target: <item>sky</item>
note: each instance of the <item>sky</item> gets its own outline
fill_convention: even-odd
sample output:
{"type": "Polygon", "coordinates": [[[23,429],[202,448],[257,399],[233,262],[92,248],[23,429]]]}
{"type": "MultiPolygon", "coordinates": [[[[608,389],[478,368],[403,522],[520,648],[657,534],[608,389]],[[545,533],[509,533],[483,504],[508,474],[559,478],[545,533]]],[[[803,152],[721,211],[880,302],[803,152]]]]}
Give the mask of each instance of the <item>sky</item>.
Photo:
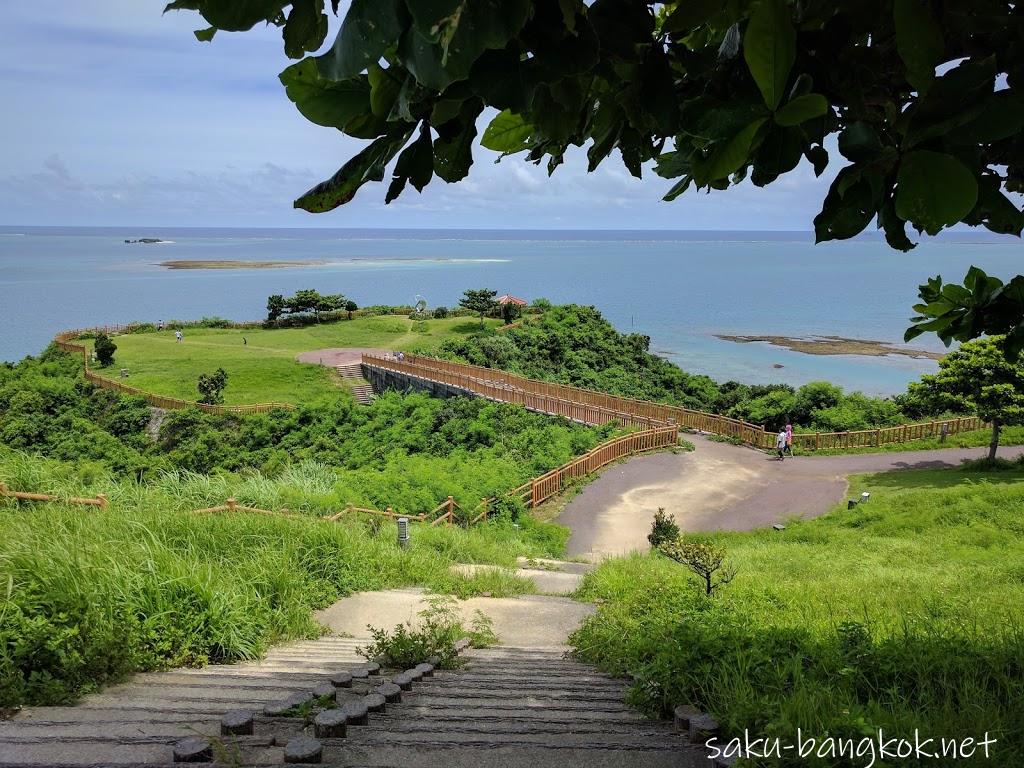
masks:
{"type": "MultiPolygon", "coordinates": [[[[292,209],[292,199],[331,174],[366,143],[305,121],[286,97],[276,75],[288,65],[277,28],[258,28],[246,33],[219,33],[212,43],[198,43],[191,31],[206,26],[195,12],[162,12],[164,0],[38,0],[4,3],[4,21],[0,28],[0,93],[6,114],[0,122],[0,225],[82,226],[321,227],[550,229],[809,230],[827,190],[829,175],[816,180],[807,162],[765,190],[745,184],[713,195],[689,192],[671,204],[660,200],[671,184],[648,171],[642,181],[632,178],[615,153],[595,173],[587,174],[584,151],[575,152],[549,180],[546,171],[513,156],[495,164],[496,154],[478,147],[470,177],[457,185],[435,180],[419,195],[410,186],[398,201],[384,206],[385,185],[364,185],[353,202],[333,212],[315,215],[292,209]]],[[[333,40],[341,20],[333,17],[327,45],[333,40]]]]}

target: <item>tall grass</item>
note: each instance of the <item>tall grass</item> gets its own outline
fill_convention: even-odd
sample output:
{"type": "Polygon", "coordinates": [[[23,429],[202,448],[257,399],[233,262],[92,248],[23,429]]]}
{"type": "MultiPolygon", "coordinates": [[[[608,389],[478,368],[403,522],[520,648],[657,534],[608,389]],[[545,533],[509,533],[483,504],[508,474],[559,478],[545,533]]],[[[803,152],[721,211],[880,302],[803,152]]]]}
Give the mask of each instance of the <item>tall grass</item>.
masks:
{"type": "Polygon", "coordinates": [[[66,465],[0,452],[0,474],[10,485],[75,495],[105,490],[112,501],[107,509],[7,501],[0,504],[0,706],[61,703],[135,670],[258,657],[270,643],[289,638],[316,636],[319,630],[310,613],[353,591],[415,585],[466,595],[486,590],[498,595],[531,591],[532,584],[510,576],[458,577],[448,570],[456,561],[512,565],[516,556],[558,555],[566,537],[556,526],[523,520],[518,528],[500,520],[470,529],[416,526],[408,550],[396,546],[394,525],[355,516],[332,524],[318,519],[319,497],[329,486],[329,471],[312,464],[293,467],[278,479],[169,473],[150,485],[114,481],[97,471],[88,479],[66,465]],[[309,514],[294,519],[249,515],[193,515],[188,510],[221,502],[227,496],[275,509],[283,499],[309,514]]]}
{"type": "MultiPolygon", "coordinates": [[[[892,734],[980,738],[986,731],[999,740],[990,765],[1016,765],[1024,762],[1024,567],[1024,476],[1020,469],[989,473],[949,470],[856,477],[852,490],[872,492],[871,501],[855,510],[838,509],[822,519],[788,524],[785,530],[713,535],[739,573],[718,599],[703,600],[681,567],[660,556],[640,555],[608,562],[586,579],[582,595],[607,601],[572,639],[579,655],[615,672],[635,675],[632,699],[648,711],[665,713],[678,703],[693,703],[715,714],[729,732],[794,737],[799,726],[805,734],[844,736],[872,735],[879,727],[892,734]]],[[[792,765],[832,765],[832,761],[796,761],[792,765]]]]}

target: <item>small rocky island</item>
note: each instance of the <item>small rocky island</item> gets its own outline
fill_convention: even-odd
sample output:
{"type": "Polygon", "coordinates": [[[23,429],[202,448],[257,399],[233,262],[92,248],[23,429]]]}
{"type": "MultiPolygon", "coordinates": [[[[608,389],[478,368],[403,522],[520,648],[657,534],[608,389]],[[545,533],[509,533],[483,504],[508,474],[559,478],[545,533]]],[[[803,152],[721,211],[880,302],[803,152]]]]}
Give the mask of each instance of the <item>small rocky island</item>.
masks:
{"type": "Polygon", "coordinates": [[[158,238],[140,238],[135,240],[129,239],[125,239],[125,244],[156,244],[168,242],[158,238]]]}
{"type": "Polygon", "coordinates": [[[818,355],[850,355],[873,356],[900,355],[918,359],[942,359],[943,353],[896,345],[886,342],[874,340],[854,339],[837,336],[818,336],[798,337],[771,335],[734,335],[716,334],[716,338],[739,343],[749,343],[760,342],[807,354],[818,355]]]}

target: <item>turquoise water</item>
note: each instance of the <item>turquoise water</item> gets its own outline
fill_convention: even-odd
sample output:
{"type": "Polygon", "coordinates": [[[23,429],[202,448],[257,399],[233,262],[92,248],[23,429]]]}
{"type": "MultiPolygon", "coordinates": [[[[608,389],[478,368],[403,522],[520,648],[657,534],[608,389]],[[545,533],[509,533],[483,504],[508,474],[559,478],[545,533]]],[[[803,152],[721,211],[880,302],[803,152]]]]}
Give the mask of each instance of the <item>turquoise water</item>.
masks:
{"type": "MultiPolygon", "coordinates": [[[[361,304],[426,302],[453,306],[465,288],[486,286],[520,296],[595,305],[621,330],[648,334],[653,350],[691,371],[752,383],[784,382],[796,385],[822,378],[875,395],[903,391],[907,382],[935,369],[935,362],[904,357],[812,356],[762,344],[739,344],[715,338],[715,334],[778,335],[835,335],[900,343],[920,282],[934,274],[960,279],[972,263],[1004,278],[1020,271],[1020,244],[1014,240],[981,241],[978,235],[925,243],[909,254],[896,253],[874,238],[815,246],[807,233],[681,233],[322,230],[45,229],[0,227],[0,361],[39,352],[59,329],[97,324],[217,315],[234,319],[262,318],[267,295],[309,287],[348,295],[361,304]],[[318,260],[326,265],[271,270],[171,271],[157,264],[170,259],[318,260]],[[157,245],[124,244],[142,236],[174,241],[157,245]]],[[[941,344],[925,339],[914,344],[941,350],[941,344]]]]}

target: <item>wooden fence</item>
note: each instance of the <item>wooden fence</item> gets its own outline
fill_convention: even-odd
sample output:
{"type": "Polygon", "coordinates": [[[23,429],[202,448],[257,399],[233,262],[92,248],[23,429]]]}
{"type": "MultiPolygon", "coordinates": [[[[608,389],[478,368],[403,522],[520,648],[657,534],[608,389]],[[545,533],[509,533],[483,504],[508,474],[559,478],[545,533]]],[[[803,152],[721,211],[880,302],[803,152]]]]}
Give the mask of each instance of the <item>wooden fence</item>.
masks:
{"type": "Polygon", "coordinates": [[[55,495],[29,492],[13,491],[4,483],[0,481],[0,497],[13,498],[17,500],[22,500],[44,502],[57,502],[104,508],[108,506],[108,497],[104,494],[98,494],[94,497],[60,497],[55,495]]]}
{"type": "Polygon", "coordinates": [[[53,341],[60,349],[82,355],[85,379],[99,387],[129,395],[143,397],[150,406],[167,409],[179,409],[195,407],[209,413],[228,414],[247,414],[267,412],[276,409],[295,409],[293,404],[276,402],[245,405],[213,405],[177,398],[168,397],[149,392],[99,375],[90,369],[87,346],[76,342],[79,336],[86,333],[95,333],[102,332],[110,334],[129,332],[136,326],[115,325],[61,332],[53,341]]]}
{"type": "MultiPolygon", "coordinates": [[[[672,405],[616,396],[601,392],[523,377],[505,371],[409,354],[402,361],[375,355],[363,355],[363,364],[463,389],[491,399],[522,404],[526,407],[592,424],[599,424],[615,420],[625,425],[650,427],[672,425],[736,439],[758,448],[774,447],[775,433],[765,431],[763,427],[727,417],[672,405]]],[[[956,418],[865,430],[824,433],[793,433],[794,445],[805,450],[844,449],[877,446],[980,429],[989,426],[976,417],[956,418]]]]}

